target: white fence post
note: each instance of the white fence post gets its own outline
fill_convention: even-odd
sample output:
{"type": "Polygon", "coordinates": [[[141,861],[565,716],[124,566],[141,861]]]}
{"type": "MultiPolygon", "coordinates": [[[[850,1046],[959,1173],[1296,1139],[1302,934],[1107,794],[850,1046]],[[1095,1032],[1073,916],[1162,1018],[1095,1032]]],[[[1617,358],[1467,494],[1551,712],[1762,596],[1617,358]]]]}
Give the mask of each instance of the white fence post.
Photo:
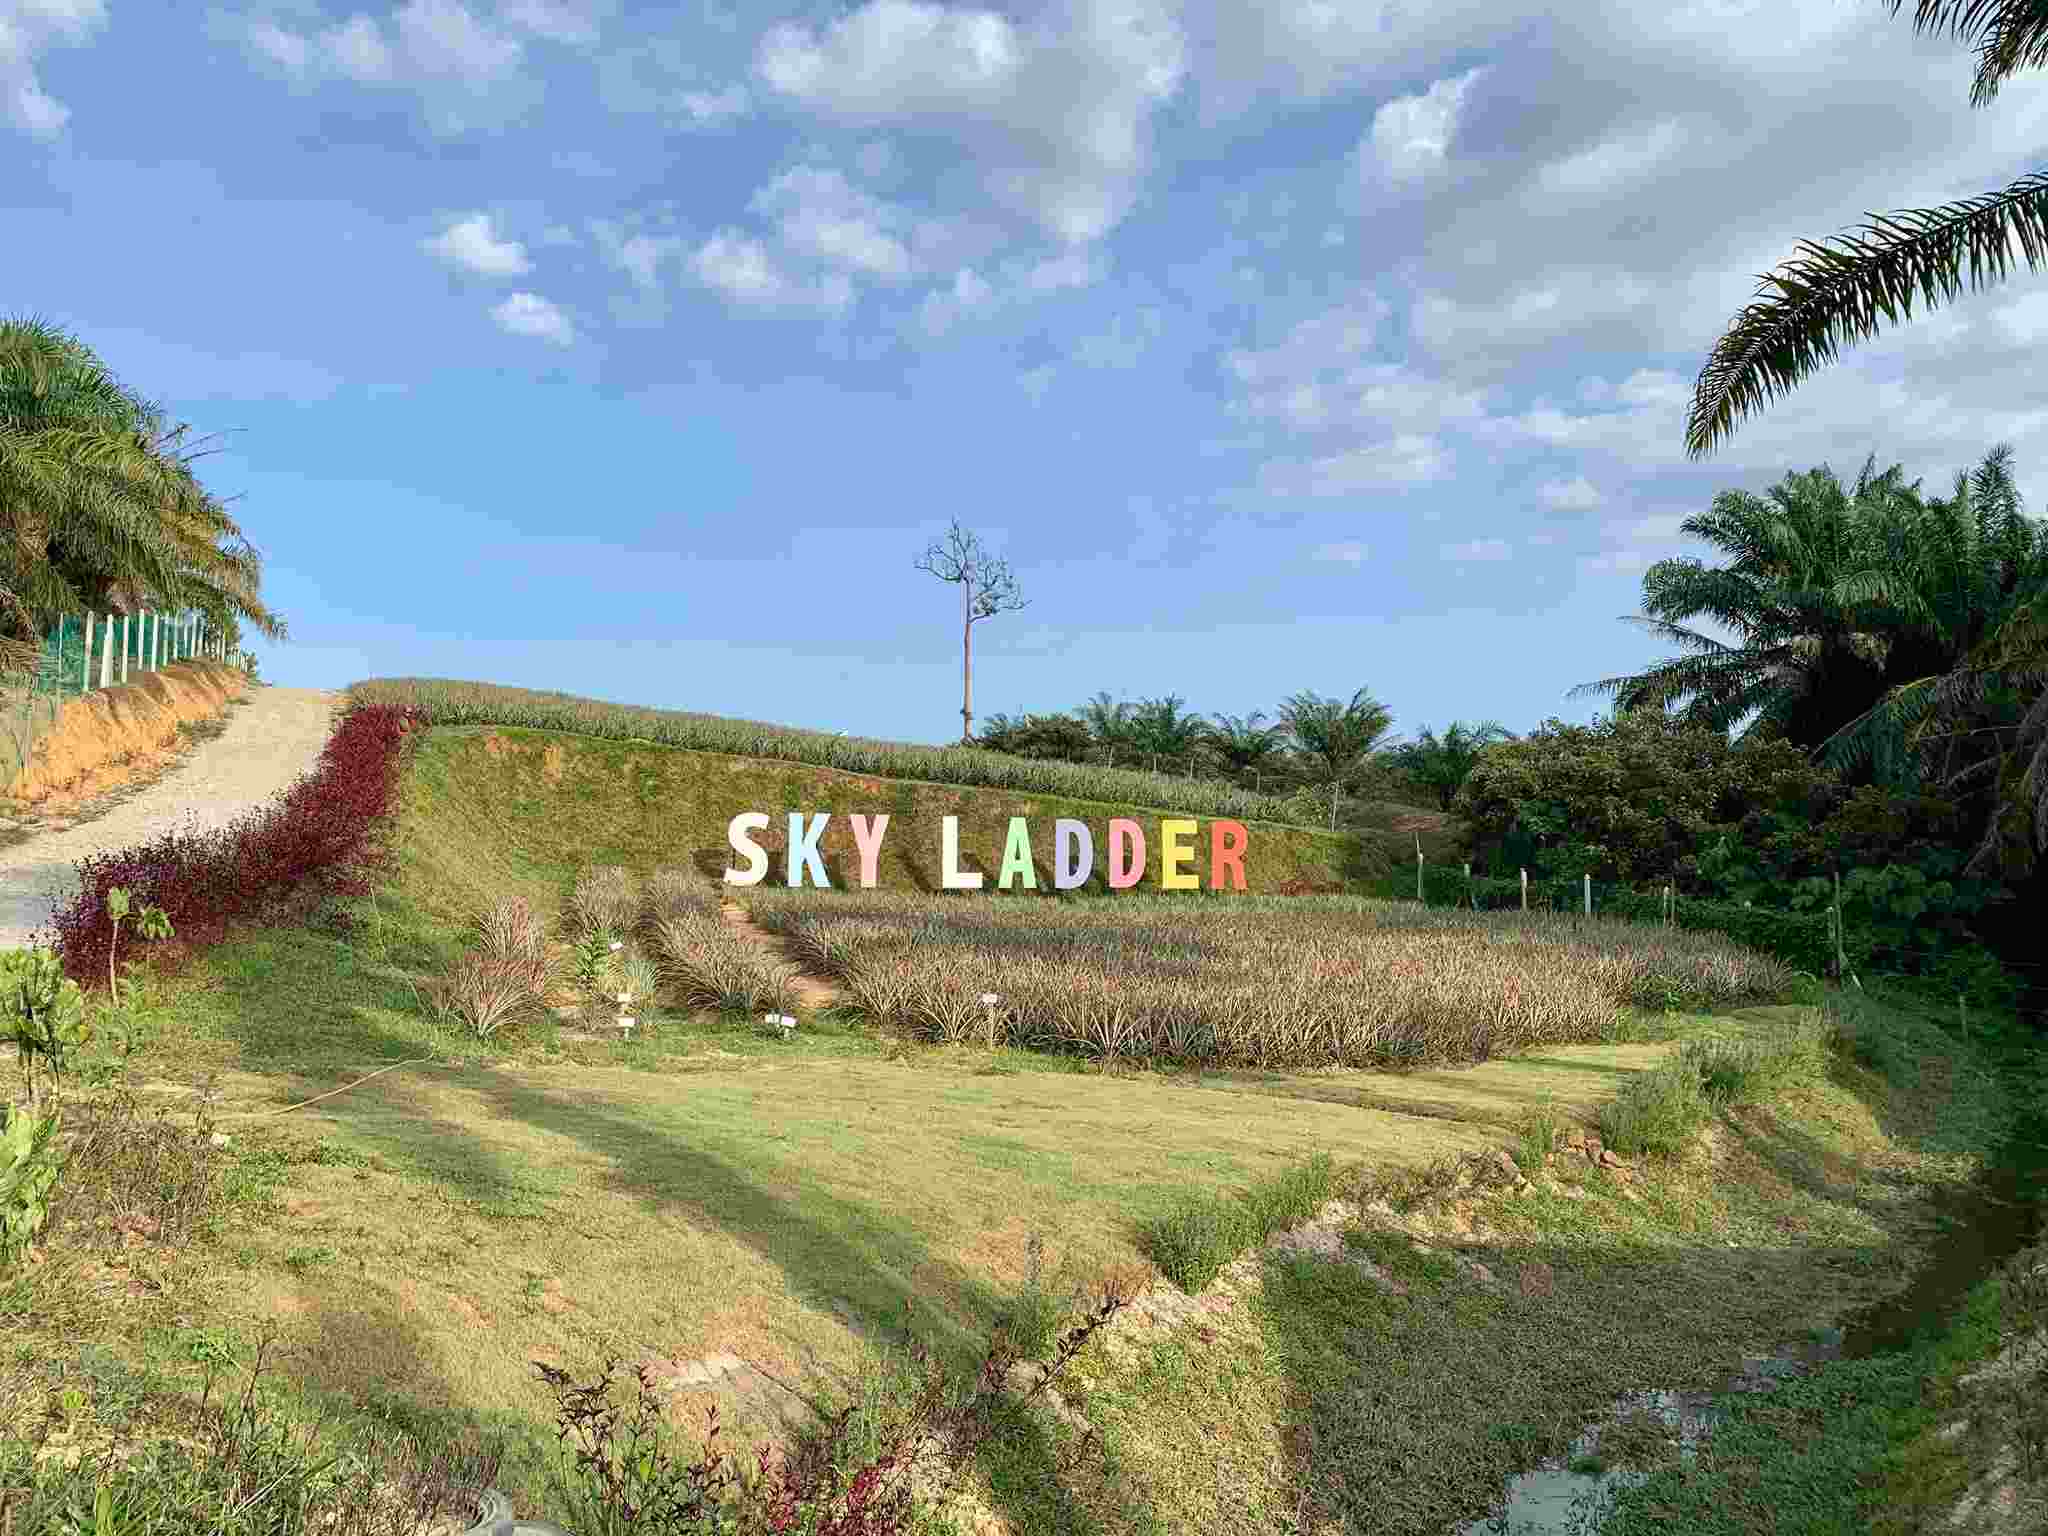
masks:
{"type": "Polygon", "coordinates": [[[84,631],[84,655],[82,675],[82,693],[91,691],[92,660],[92,646],[94,631],[94,614],[90,610],[85,614],[84,631]]]}
{"type": "Polygon", "coordinates": [[[101,625],[101,649],[99,671],[99,687],[104,690],[111,685],[112,667],[112,654],[114,631],[114,615],[110,612],[104,619],[101,625]]]}
{"type": "Polygon", "coordinates": [[[1526,868],[1520,868],[1520,897],[1521,909],[1525,914],[1528,909],[1528,874],[1526,868]]]}
{"type": "Polygon", "coordinates": [[[1588,871],[1583,877],[1584,887],[1584,914],[1590,918],[1592,914],[1591,878],[1588,871]]]}
{"type": "Polygon", "coordinates": [[[121,616],[119,646],[119,664],[118,681],[125,686],[128,680],[130,662],[129,655],[129,647],[131,616],[124,612],[121,616]]]}

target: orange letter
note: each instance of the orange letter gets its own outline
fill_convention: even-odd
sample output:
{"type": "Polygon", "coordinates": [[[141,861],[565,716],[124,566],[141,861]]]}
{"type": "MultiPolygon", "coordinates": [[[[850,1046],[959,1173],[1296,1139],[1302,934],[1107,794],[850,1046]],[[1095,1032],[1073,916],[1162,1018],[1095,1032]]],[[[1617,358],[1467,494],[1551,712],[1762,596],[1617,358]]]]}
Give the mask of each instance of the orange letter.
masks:
{"type": "Polygon", "coordinates": [[[1232,877],[1232,890],[1245,891],[1247,886],[1243,863],[1248,835],[1243,824],[1230,820],[1219,820],[1211,822],[1211,859],[1210,890],[1223,890],[1223,870],[1228,867],[1232,877]]]}

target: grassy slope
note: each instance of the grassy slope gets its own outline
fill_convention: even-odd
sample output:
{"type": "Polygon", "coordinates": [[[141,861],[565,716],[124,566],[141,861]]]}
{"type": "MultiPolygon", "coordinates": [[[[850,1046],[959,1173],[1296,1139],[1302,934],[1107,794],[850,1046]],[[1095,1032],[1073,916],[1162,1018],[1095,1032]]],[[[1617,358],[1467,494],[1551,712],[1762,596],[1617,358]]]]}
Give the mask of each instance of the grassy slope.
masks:
{"type": "MultiPolygon", "coordinates": [[[[667,1018],[635,1045],[567,1041],[551,1024],[486,1048],[434,1035],[403,979],[451,957],[459,916],[476,900],[520,890],[547,901],[586,858],[650,865],[722,848],[724,816],[790,796],[810,809],[908,793],[919,821],[951,805],[943,788],[849,785],[849,775],[621,744],[477,730],[432,733],[409,784],[398,877],[353,929],[288,929],[239,938],[147,1004],[148,1064],[168,1088],[214,1070],[236,1146],[234,1221],[224,1240],[152,1272],[151,1287],[65,1312],[62,1334],[18,1333],[23,1358],[64,1358],[83,1337],[195,1380],[192,1314],[242,1343],[279,1324],[315,1397],[411,1422],[442,1414],[541,1431],[530,1359],[588,1369],[606,1353],[735,1351],[776,1372],[846,1372],[871,1359],[909,1304],[919,1329],[962,1358],[1022,1278],[1025,1238],[1043,1232],[1062,1288],[1135,1257],[1134,1223],[1187,1189],[1234,1186],[1317,1144],[1378,1169],[1417,1169],[1446,1153],[1511,1144],[1521,1116],[1544,1100],[1582,1119],[1654,1046],[1585,1047],[1453,1073],[1199,1078],[1081,1071],[1003,1053],[898,1048],[830,1025],[789,1046],[713,1020],[667,1018]],[[391,1059],[438,1057],[285,1117],[255,1118],[391,1059]]],[[[1350,1241],[1415,1282],[1393,1298],[1347,1267],[1308,1260],[1256,1264],[1215,1314],[1086,1362],[1085,1406],[1102,1432],[1101,1455],[1069,1473],[1052,1470],[1063,1432],[1012,1438],[986,1458],[991,1503],[1016,1531],[1297,1529],[1302,1510],[1376,1529],[1429,1529],[1482,1508],[1504,1474],[1532,1462],[1618,1387],[1703,1375],[1895,1278],[1924,1193],[1968,1176],[1994,1118],[1983,1080],[1932,1033],[1909,1044],[1924,1067],[1902,1088],[1848,1064],[1789,1104],[1726,1117],[1711,1160],[1644,1176],[1631,1203],[1602,1174],[1570,1175],[1586,1196],[1459,1197],[1397,1225],[1468,1249],[1504,1277],[1537,1260],[1556,1270],[1553,1296],[1475,1286],[1407,1246],[1384,1217],[1360,1219],[1350,1241]],[[1193,1444],[1206,1447],[1202,1476],[1185,1473],[1193,1444]]],[[[1010,812],[961,803],[969,841],[1010,812]]],[[[1685,1029],[1762,1027],[1766,1011],[1685,1029]]],[[[1107,813],[1037,801],[1033,817],[1107,813]]]]}
{"type": "MultiPolygon", "coordinates": [[[[828,878],[841,888],[858,882],[858,861],[846,814],[890,814],[876,873],[882,889],[939,890],[941,817],[959,816],[963,867],[982,870],[993,888],[1011,816],[1029,817],[1039,887],[1050,889],[1054,820],[1067,817],[1088,823],[1098,852],[1089,890],[1102,891],[1109,818],[1131,816],[1145,829],[1148,846],[1147,888],[1157,889],[1157,812],[1129,806],[866,777],[827,768],[519,729],[470,727],[436,729],[423,741],[414,770],[418,794],[405,845],[449,878],[430,897],[454,912],[514,887],[547,897],[551,909],[581,864],[616,862],[647,869],[659,864],[687,865],[711,880],[739,861],[727,844],[726,829],[734,814],[758,809],[773,819],[756,841],[771,851],[770,881],[782,881],[788,811],[835,813],[820,844],[828,878]]],[[[1245,868],[1251,892],[1272,892],[1295,880],[1333,889],[1359,877],[1356,840],[1319,831],[1253,823],[1245,868]]],[[[1195,838],[1194,870],[1208,880],[1207,831],[1195,838]]]]}

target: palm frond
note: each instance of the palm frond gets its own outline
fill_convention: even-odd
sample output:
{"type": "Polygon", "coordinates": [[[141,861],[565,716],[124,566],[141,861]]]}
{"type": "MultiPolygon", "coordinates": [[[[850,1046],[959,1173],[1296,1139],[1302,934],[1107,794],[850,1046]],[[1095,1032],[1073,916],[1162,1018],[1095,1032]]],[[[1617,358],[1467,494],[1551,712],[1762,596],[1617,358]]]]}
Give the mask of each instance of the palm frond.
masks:
{"type": "Polygon", "coordinates": [[[1911,318],[1916,300],[1931,310],[1956,297],[1966,286],[1974,291],[2006,278],[2015,247],[2033,272],[2048,264],[2048,173],[2034,172],[1998,192],[1931,208],[1872,216],[1858,232],[1799,244],[1800,253],[1760,281],[1756,296],[1715,345],[1698,378],[1687,427],[1687,455],[1698,460],[1733,432],[1736,422],[1783,394],[1836,357],[1842,346],[1870,339],[1884,327],[1911,318]]]}
{"type": "MultiPolygon", "coordinates": [[[[1994,100],[2002,82],[2020,70],[2048,63],[2048,7],[2035,0],[1916,0],[1915,29],[1918,34],[1947,32],[1961,42],[1977,44],[1977,65],[1970,104],[1981,107],[1994,100]]],[[[1890,0],[1892,14],[1896,17],[1906,0],[1890,0]]]]}

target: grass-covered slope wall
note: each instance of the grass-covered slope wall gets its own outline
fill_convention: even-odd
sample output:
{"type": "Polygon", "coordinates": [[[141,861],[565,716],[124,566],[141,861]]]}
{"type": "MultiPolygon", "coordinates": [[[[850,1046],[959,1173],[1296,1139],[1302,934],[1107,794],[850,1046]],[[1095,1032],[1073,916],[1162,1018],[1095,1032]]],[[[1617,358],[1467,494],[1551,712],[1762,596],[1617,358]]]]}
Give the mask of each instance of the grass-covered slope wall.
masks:
{"type": "MultiPolygon", "coordinates": [[[[614,862],[643,870],[670,864],[694,868],[711,883],[742,862],[727,843],[727,826],[737,813],[763,810],[773,819],[756,841],[770,853],[769,883],[783,882],[788,810],[835,813],[819,847],[829,879],[840,888],[858,885],[860,865],[846,814],[889,814],[877,868],[878,889],[929,893],[941,889],[941,818],[960,817],[961,864],[984,872],[987,891],[994,888],[1011,816],[1028,817],[1041,895],[1051,893],[1054,821],[1066,817],[1087,823],[1097,845],[1089,892],[1103,891],[1108,819],[1125,815],[1141,823],[1148,843],[1144,892],[1158,891],[1158,809],[1053,795],[948,786],[848,773],[820,766],[509,727],[442,727],[423,734],[408,772],[401,847],[413,893],[451,916],[510,893],[543,899],[566,891],[578,868],[614,862]]],[[[1353,889],[1364,876],[1360,843],[1348,835],[1250,822],[1245,869],[1251,893],[1353,889]]],[[[1209,847],[1205,823],[1190,867],[1207,883],[1209,847]]]]}
{"type": "Polygon", "coordinates": [[[515,726],[799,763],[880,777],[1018,791],[1083,801],[1148,807],[1198,816],[1316,825],[1320,814],[1302,801],[1248,792],[1220,782],[1133,770],[1024,759],[981,748],[920,746],[843,736],[696,713],[660,710],[490,684],[432,679],[367,679],[348,690],[357,702],[392,705],[414,711],[429,724],[515,726]]]}

